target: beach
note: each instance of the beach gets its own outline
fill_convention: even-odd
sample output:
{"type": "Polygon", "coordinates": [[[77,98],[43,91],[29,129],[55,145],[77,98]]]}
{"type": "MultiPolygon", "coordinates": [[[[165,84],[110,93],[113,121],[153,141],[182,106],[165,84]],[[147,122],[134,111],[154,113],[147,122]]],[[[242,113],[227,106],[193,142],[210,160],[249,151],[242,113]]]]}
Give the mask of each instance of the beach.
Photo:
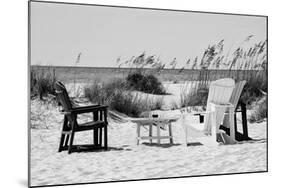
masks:
{"type": "MultiPolygon", "coordinates": [[[[31,101],[31,127],[37,127],[31,129],[30,135],[31,151],[30,155],[31,179],[32,186],[63,184],[72,184],[79,183],[130,180],[174,177],[234,173],[265,171],[267,170],[267,141],[266,134],[267,126],[266,121],[258,123],[248,123],[248,127],[249,137],[255,140],[231,145],[221,145],[213,147],[205,145],[191,146],[187,146],[181,120],[180,119],[172,124],[174,140],[174,144],[169,144],[169,140],[162,140],[160,145],[156,145],[156,139],[152,145],[146,140],[142,140],[138,146],[136,143],[136,124],[129,121],[125,122],[119,122],[109,117],[108,134],[108,151],[103,150],[91,152],[75,152],[69,155],[66,151],[58,152],[59,140],[63,117],[55,103],[44,103],[36,99],[31,101]]],[[[87,131],[75,134],[74,144],[89,144],[93,142],[92,131],[87,131]]],[[[141,128],[141,135],[148,135],[148,129],[141,128]]],[[[179,86],[171,85],[169,92],[176,91],[179,86]]],[[[241,119],[238,115],[238,130],[241,130],[241,119]]],[[[86,120],[92,116],[87,115],[82,115],[81,119],[86,120]]],[[[171,110],[165,112],[169,114],[180,112],[171,110]]],[[[162,130],[161,134],[168,134],[168,130],[162,130]]],[[[171,98],[173,94],[167,97],[171,98]]]]}

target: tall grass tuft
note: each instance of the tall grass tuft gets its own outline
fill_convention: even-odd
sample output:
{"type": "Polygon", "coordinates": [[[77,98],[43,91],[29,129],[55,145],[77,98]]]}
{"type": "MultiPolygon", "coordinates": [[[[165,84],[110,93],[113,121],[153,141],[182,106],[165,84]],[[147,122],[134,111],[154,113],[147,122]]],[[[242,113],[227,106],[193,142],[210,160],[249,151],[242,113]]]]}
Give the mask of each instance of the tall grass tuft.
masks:
{"type": "MultiPolygon", "coordinates": [[[[119,66],[120,68],[122,64],[130,67],[129,73],[126,78],[127,83],[130,88],[135,90],[153,94],[164,94],[166,93],[164,88],[162,84],[155,75],[161,73],[165,66],[166,65],[161,62],[159,57],[156,59],[154,55],[151,55],[147,56],[144,51],[143,53],[138,56],[134,56],[128,60],[123,63],[120,63],[119,66]],[[146,69],[149,68],[151,69],[146,69]]],[[[118,64],[120,60],[121,59],[117,59],[118,64]]]]}
{"type": "Polygon", "coordinates": [[[253,112],[250,116],[249,120],[252,124],[254,122],[258,122],[262,121],[266,118],[267,118],[268,113],[267,108],[267,98],[266,96],[262,98],[257,102],[256,103],[254,107],[253,112]]]}
{"type": "Polygon", "coordinates": [[[47,96],[49,94],[55,95],[55,83],[57,80],[56,76],[55,69],[49,67],[46,69],[41,69],[31,68],[30,82],[31,96],[32,98],[38,96],[40,100],[43,100],[43,97],[47,96]]]}
{"type": "MultiPolygon", "coordinates": [[[[77,93],[76,86],[76,70],[78,69],[75,69],[74,76],[73,84],[74,86],[74,96],[78,96],[80,94],[77,93]]],[[[82,54],[81,51],[78,55],[76,60],[74,66],[76,66],[80,63],[80,59],[82,54]]]]}
{"type": "Polygon", "coordinates": [[[161,82],[153,75],[152,74],[144,75],[142,73],[138,72],[133,72],[128,75],[126,79],[127,82],[129,87],[131,88],[138,91],[142,91],[142,92],[161,95],[166,94],[166,92],[161,82]]]}
{"type": "Polygon", "coordinates": [[[117,111],[125,114],[132,117],[139,117],[140,114],[145,111],[149,110],[149,107],[146,100],[144,100],[140,97],[139,96],[135,96],[132,92],[126,92],[116,91],[109,102],[109,104],[110,108],[117,111]]]}
{"type": "Polygon", "coordinates": [[[206,106],[208,94],[208,90],[206,87],[206,89],[198,88],[200,87],[197,81],[194,82],[190,84],[192,85],[189,88],[185,87],[181,88],[180,93],[180,107],[197,106],[206,106]]]}
{"type": "Polygon", "coordinates": [[[108,105],[111,110],[115,110],[125,114],[132,117],[139,117],[142,112],[151,110],[160,109],[163,103],[163,98],[155,100],[150,99],[148,95],[144,95],[144,96],[137,92],[130,90],[126,84],[123,79],[115,79],[105,83],[101,83],[97,81],[93,82],[91,85],[84,87],[84,93],[85,97],[89,99],[92,102],[99,104],[103,104],[108,105]]]}
{"type": "Polygon", "coordinates": [[[240,45],[231,55],[230,50],[226,55],[221,52],[223,52],[224,40],[222,40],[218,43],[214,45],[208,47],[204,52],[202,58],[198,61],[197,57],[190,66],[194,69],[199,69],[200,73],[199,72],[197,86],[194,86],[192,90],[187,94],[183,93],[181,97],[183,105],[202,105],[202,101],[207,97],[207,93],[208,87],[211,81],[221,78],[225,78],[227,77],[232,78],[236,81],[246,80],[247,82],[244,88],[241,99],[249,106],[254,102],[258,100],[262,97],[264,92],[267,92],[267,74],[266,76],[267,68],[267,41],[262,41],[247,49],[242,46],[249,41],[253,36],[251,35],[246,38],[240,45]],[[228,70],[228,74],[224,75],[218,74],[213,74],[220,69],[228,70]],[[213,75],[210,75],[211,71],[213,75]]]}

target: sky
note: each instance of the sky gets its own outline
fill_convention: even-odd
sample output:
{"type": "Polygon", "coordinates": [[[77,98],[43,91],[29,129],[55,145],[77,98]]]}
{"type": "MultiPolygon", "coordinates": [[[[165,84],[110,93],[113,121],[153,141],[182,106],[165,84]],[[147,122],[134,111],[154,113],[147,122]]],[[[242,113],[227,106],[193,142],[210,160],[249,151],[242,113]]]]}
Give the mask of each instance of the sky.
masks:
{"type": "Polygon", "coordinates": [[[117,67],[116,59],[120,58],[120,62],[124,62],[133,56],[137,56],[145,51],[146,55],[154,55],[162,60],[163,63],[170,63],[175,57],[179,66],[184,65],[188,58],[194,59],[197,56],[202,56],[208,45],[214,45],[224,38],[224,52],[233,51],[240,45],[250,45],[266,39],[266,17],[217,14],[155,10],[93,6],[62,4],[31,2],[30,12],[30,33],[31,65],[45,65],[68,66],[74,66],[77,59],[78,54],[81,53],[80,59],[77,66],[104,67],[117,67]],[[250,35],[255,35],[246,44],[242,42],[250,35]]]}

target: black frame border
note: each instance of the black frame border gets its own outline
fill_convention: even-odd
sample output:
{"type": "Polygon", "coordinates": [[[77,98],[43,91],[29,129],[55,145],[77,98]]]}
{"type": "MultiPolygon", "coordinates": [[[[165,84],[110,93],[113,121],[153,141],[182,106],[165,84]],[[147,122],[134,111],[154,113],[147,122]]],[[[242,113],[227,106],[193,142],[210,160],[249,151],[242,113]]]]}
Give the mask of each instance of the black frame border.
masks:
{"type": "MultiPolygon", "coordinates": [[[[145,10],[164,11],[185,12],[203,14],[213,14],[226,15],[241,16],[258,17],[262,17],[266,19],[266,25],[267,57],[267,69],[266,73],[267,79],[267,87],[269,82],[268,77],[268,63],[269,65],[268,58],[268,15],[248,14],[235,13],[223,12],[219,12],[197,11],[190,10],[170,9],[156,8],[128,6],[112,5],[96,4],[67,2],[49,1],[33,0],[29,0],[28,3],[28,43],[27,41],[28,49],[27,67],[28,73],[27,77],[28,79],[28,93],[27,97],[28,103],[28,109],[27,113],[28,121],[28,131],[27,129],[28,135],[28,170],[27,168],[28,174],[28,187],[45,187],[64,186],[77,185],[94,184],[109,183],[124,182],[128,182],[152,180],[170,179],[187,178],[197,177],[220,176],[230,175],[249,174],[264,173],[269,172],[268,168],[269,164],[268,157],[268,117],[265,123],[267,123],[266,130],[266,159],[267,157],[266,164],[266,171],[256,171],[231,173],[202,175],[188,176],[165,177],[161,178],[136,179],[124,180],[109,181],[93,182],[89,182],[66,184],[41,185],[39,186],[31,186],[31,168],[30,170],[31,163],[31,159],[30,155],[31,151],[31,137],[30,116],[31,112],[30,105],[31,107],[30,92],[30,78],[31,56],[31,20],[31,3],[59,4],[73,5],[84,6],[107,7],[116,8],[120,8],[145,10]]],[[[268,113],[268,92],[267,94],[267,115],[268,113]]]]}

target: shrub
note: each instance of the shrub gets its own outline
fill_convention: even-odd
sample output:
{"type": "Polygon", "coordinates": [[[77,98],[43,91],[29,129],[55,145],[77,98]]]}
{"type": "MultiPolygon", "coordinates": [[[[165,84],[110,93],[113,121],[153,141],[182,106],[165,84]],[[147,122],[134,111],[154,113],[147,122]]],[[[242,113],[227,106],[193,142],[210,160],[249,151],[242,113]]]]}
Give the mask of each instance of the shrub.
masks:
{"type": "Polygon", "coordinates": [[[151,74],[147,75],[143,75],[141,72],[137,72],[131,73],[129,74],[126,79],[127,83],[129,87],[135,90],[140,91],[147,93],[156,94],[164,94],[166,93],[164,88],[161,82],[155,76],[151,74]]]}
{"type": "Polygon", "coordinates": [[[198,85],[201,84],[196,82],[194,86],[194,83],[190,88],[188,92],[188,89],[186,87],[182,88],[181,87],[180,96],[180,107],[197,106],[206,106],[208,95],[208,88],[199,88],[198,85]]]}
{"type": "Polygon", "coordinates": [[[150,108],[149,106],[150,110],[158,110],[162,109],[162,108],[164,101],[164,97],[159,97],[161,98],[157,98],[154,100],[149,102],[150,104],[150,108]]]}
{"type": "Polygon", "coordinates": [[[106,83],[100,83],[96,81],[92,85],[84,87],[84,93],[85,97],[89,99],[90,101],[95,103],[108,105],[111,110],[115,110],[117,111],[133,117],[139,117],[142,112],[150,110],[160,109],[163,103],[163,98],[155,100],[150,100],[147,94],[144,98],[139,94],[128,89],[126,82],[122,80],[116,80],[116,79],[106,83]]]}
{"type": "Polygon", "coordinates": [[[146,77],[140,72],[133,72],[135,73],[131,73],[127,76],[126,80],[128,84],[129,87],[130,85],[130,87],[135,89],[138,90],[141,88],[142,80],[146,77]]]}
{"type": "Polygon", "coordinates": [[[139,117],[139,116],[143,111],[147,111],[148,110],[148,106],[146,102],[139,97],[134,95],[130,92],[122,92],[118,91],[113,95],[111,100],[109,104],[110,108],[119,112],[124,113],[129,116],[135,117],[139,117]]]}
{"type": "Polygon", "coordinates": [[[153,110],[157,110],[161,109],[163,102],[163,98],[153,100],[149,98],[148,94],[144,97],[142,97],[138,94],[131,91],[125,91],[118,90],[112,97],[108,104],[111,109],[125,114],[132,117],[140,117],[140,116],[143,112],[153,110]]]}
{"type": "Polygon", "coordinates": [[[84,90],[84,96],[94,103],[107,104],[116,93],[116,92],[120,91],[124,91],[126,88],[126,84],[123,80],[119,79],[113,79],[106,83],[103,83],[99,82],[96,80],[90,85],[85,87],[84,90]]]}
{"type": "Polygon", "coordinates": [[[105,98],[104,97],[102,94],[102,92],[101,85],[96,81],[90,85],[85,87],[84,90],[84,96],[90,100],[91,102],[98,103],[104,103],[105,98]]]}
{"type": "Polygon", "coordinates": [[[259,100],[253,110],[253,112],[250,117],[249,120],[251,123],[255,122],[259,122],[263,120],[265,118],[267,118],[267,97],[262,98],[260,101],[259,100]]]}
{"type": "Polygon", "coordinates": [[[243,94],[242,92],[241,100],[247,104],[247,105],[251,105],[254,102],[258,100],[263,96],[263,92],[267,92],[267,81],[265,77],[264,76],[260,76],[258,73],[254,75],[249,79],[244,87],[243,94]]]}
{"type": "Polygon", "coordinates": [[[55,95],[55,83],[57,79],[56,76],[55,71],[56,70],[49,67],[50,68],[44,69],[39,69],[31,68],[30,81],[31,97],[39,96],[39,100],[43,100],[43,97],[48,95],[49,94],[55,95]]]}

